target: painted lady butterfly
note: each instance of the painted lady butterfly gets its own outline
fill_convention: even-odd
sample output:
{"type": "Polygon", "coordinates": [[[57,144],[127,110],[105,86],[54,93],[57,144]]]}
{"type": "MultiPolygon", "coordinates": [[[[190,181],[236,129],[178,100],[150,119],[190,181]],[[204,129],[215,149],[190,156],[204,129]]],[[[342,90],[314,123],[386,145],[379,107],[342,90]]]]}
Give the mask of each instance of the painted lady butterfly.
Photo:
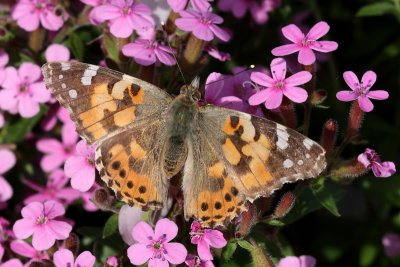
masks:
{"type": "Polygon", "coordinates": [[[244,204],[246,200],[252,201],[261,196],[269,196],[283,184],[317,176],[326,167],[325,150],[314,141],[289,128],[268,120],[240,112],[210,105],[199,106],[197,102],[199,97],[199,80],[195,79],[189,86],[183,86],[180,95],[173,98],[160,88],[139,79],[102,67],[76,62],[56,62],[45,64],[42,68],[47,86],[63,106],[68,109],[79,133],[89,143],[97,143],[96,166],[102,179],[116,194],[117,198],[131,205],[153,209],[160,209],[167,200],[170,178],[182,171],[182,187],[184,198],[184,210],[186,218],[194,217],[200,220],[203,226],[211,226],[223,224],[246,209],[244,204]]]}

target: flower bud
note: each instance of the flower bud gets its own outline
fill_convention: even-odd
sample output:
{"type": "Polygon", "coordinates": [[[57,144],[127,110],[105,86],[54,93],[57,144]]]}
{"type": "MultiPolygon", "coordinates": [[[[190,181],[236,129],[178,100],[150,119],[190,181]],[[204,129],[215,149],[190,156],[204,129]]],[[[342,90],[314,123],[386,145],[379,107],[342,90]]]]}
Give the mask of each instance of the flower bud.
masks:
{"type": "Polygon", "coordinates": [[[347,135],[348,137],[352,138],[357,136],[361,127],[362,122],[364,117],[364,113],[359,106],[358,102],[354,101],[351,107],[350,111],[348,124],[347,135]]]}
{"type": "Polygon", "coordinates": [[[321,144],[326,151],[328,155],[333,151],[336,141],[338,129],[338,122],[332,119],[329,119],[324,125],[321,138],[321,144]]]}
{"type": "Polygon", "coordinates": [[[241,220],[240,219],[239,228],[235,233],[235,238],[242,238],[246,236],[250,233],[251,229],[255,224],[257,220],[257,214],[256,209],[254,204],[250,203],[248,206],[248,210],[243,212],[240,216],[241,220]]]}
{"type": "Polygon", "coordinates": [[[193,71],[194,67],[196,66],[199,59],[200,59],[205,46],[206,42],[197,38],[192,34],[191,34],[188,41],[184,52],[183,59],[182,67],[184,71],[189,72],[193,71]]]}
{"type": "Polygon", "coordinates": [[[77,255],[79,251],[80,243],[79,238],[76,234],[72,233],[71,232],[69,236],[64,242],[64,247],[69,250],[75,255],[77,255]]]}
{"type": "Polygon", "coordinates": [[[350,184],[354,179],[355,178],[364,174],[369,170],[355,158],[344,162],[337,167],[331,171],[330,175],[333,175],[332,179],[344,185],[350,184]]]}
{"type": "Polygon", "coordinates": [[[274,265],[271,260],[269,256],[267,254],[264,247],[262,245],[253,243],[253,249],[251,252],[251,254],[253,262],[253,266],[258,267],[274,267],[274,265]]]}
{"type": "Polygon", "coordinates": [[[297,119],[296,114],[294,108],[294,106],[292,102],[285,98],[284,99],[279,109],[285,121],[285,125],[290,128],[295,129],[297,126],[297,119]]]}
{"type": "Polygon", "coordinates": [[[273,218],[278,219],[285,217],[290,211],[293,207],[295,203],[296,199],[296,197],[294,193],[290,191],[288,191],[282,196],[278,203],[272,216],[273,218]]]}
{"type": "Polygon", "coordinates": [[[326,90],[315,90],[311,96],[311,103],[314,105],[318,105],[322,103],[327,98],[327,94],[326,90]]]}

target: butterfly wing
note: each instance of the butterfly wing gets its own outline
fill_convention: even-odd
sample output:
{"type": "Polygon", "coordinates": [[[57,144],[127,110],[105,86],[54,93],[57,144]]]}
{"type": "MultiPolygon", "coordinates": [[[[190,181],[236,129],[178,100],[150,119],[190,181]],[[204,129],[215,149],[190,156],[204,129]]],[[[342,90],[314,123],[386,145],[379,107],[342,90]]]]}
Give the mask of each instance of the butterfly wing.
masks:
{"type": "Polygon", "coordinates": [[[324,149],[314,141],[291,129],[271,121],[240,112],[212,106],[201,108],[196,124],[197,132],[192,133],[192,154],[187,161],[188,165],[185,169],[183,189],[187,195],[193,192],[185,208],[187,216],[194,216],[199,218],[204,225],[222,224],[228,218],[232,218],[243,209],[243,201],[248,200],[252,201],[261,196],[268,196],[281,187],[285,183],[294,182],[298,180],[315,177],[323,171],[326,165],[324,149]],[[194,187],[185,181],[191,178],[196,181],[194,187]],[[201,162],[196,162],[198,158],[207,158],[201,162]],[[214,181],[216,176],[218,182],[214,181]]]}
{"type": "Polygon", "coordinates": [[[132,205],[136,205],[145,208],[160,208],[166,197],[168,185],[159,168],[160,157],[158,148],[162,147],[159,142],[163,142],[165,133],[165,124],[164,115],[172,98],[156,86],[130,76],[103,67],[77,62],[55,62],[45,64],[42,68],[46,85],[52,92],[59,102],[69,111],[79,133],[88,143],[96,143],[96,165],[101,177],[115,193],[118,198],[132,205]]]}

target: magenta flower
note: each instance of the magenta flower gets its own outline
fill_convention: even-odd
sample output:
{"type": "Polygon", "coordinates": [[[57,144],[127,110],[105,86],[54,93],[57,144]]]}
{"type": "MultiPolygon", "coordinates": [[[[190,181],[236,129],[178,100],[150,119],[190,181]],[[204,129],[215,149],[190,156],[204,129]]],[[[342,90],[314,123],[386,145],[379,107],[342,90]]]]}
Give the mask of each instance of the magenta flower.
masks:
{"type": "Polygon", "coordinates": [[[192,267],[215,267],[215,266],[211,260],[202,260],[197,256],[190,254],[189,254],[186,259],[185,262],[187,266],[192,267]]]}
{"type": "Polygon", "coordinates": [[[68,237],[72,229],[71,225],[63,221],[55,219],[60,216],[61,216],[65,213],[65,209],[60,203],[51,200],[44,203],[36,202],[31,203],[24,207],[21,212],[23,219],[17,220],[14,225],[13,228],[15,235],[18,239],[24,239],[32,236],[32,245],[37,250],[46,250],[52,246],[53,246],[56,240],[63,240],[68,237]]]}
{"type": "Polygon", "coordinates": [[[45,131],[49,131],[53,129],[57,123],[58,120],[64,124],[68,124],[70,123],[74,124],[70,118],[69,113],[64,107],[60,106],[58,102],[56,103],[55,103],[50,106],[48,111],[45,116],[41,121],[41,128],[45,131]]]}
{"type": "Polygon", "coordinates": [[[46,103],[50,98],[50,92],[47,90],[43,81],[39,81],[41,78],[40,66],[27,62],[22,64],[18,70],[13,67],[6,67],[6,78],[2,85],[4,89],[0,91],[0,108],[8,111],[12,113],[20,113],[21,117],[28,118],[32,117],[38,113],[40,109],[39,103],[46,103]]]}
{"type": "Polygon", "coordinates": [[[213,40],[215,36],[223,41],[227,41],[230,39],[230,35],[224,30],[216,25],[223,23],[223,19],[219,16],[208,11],[187,10],[187,11],[180,11],[181,18],[176,19],[175,23],[178,28],[184,31],[192,32],[194,36],[202,40],[209,41],[213,40]]]}
{"type": "Polygon", "coordinates": [[[314,257],[306,255],[304,255],[299,257],[293,256],[288,256],[280,260],[276,267],[314,267],[316,263],[316,261],[314,257]]]}
{"type": "Polygon", "coordinates": [[[382,240],[382,244],[384,248],[385,254],[388,257],[396,257],[400,255],[400,235],[393,233],[388,233],[384,235],[382,240]]]}
{"type": "Polygon", "coordinates": [[[64,17],[68,15],[64,14],[57,14],[61,11],[64,12],[63,10],[57,9],[55,5],[49,0],[19,0],[12,10],[12,19],[17,20],[17,25],[25,30],[30,32],[36,30],[40,24],[46,29],[52,31],[57,31],[63,26],[64,22],[64,17]]]}
{"type": "Polygon", "coordinates": [[[65,61],[69,61],[70,59],[70,52],[68,49],[68,48],[61,44],[50,44],[45,51],[45,57],[47,62],[65,61]]]}
{"type": "Polygon", "coordinates": [[[141,3],[137,3],[133,0],[115,0],[108,3],[94,8],[94,12],[96,12],[96,17],[99,18],[102,22],[109,21],[110,31],[115,37],[126,38],[132,34],[133,30],[139,31],[146,31],[149,29],[154,27],[154,22],[151,16],[152,12],[150,8],[146,5],[141,3]]]}
{"type": "Polygon", "coordinates": [[[122,51],[124,55],[129,57],[133,57],[136,62],[141,65],[148,66],[157,62],[161,62],[165,64],[170,66],[176,64],[176,59],[170,54],[173,54],[177,51],[167,46],[159,44],[158,42],[152,39],[136,39],[135,42],[127,44],[123,47],[122,51]]]}
{"type": "Polygon", "coordinates": [[[71,177],[71,186],[75,189],[84,192],[88,191],[93,185],[95,181],[95,169],[94,165],[95,155],[95,145],[88,145],[84,140],[80,140],[76,146],[76,153],[67,159],[65,163],[64,170],[67,177],[71,177]]]}
{"type": "MultiPolygon", "coordinates": [[[[178,13],[183,10],[184,10],[188,3],[188,0],[167,0],[167,2],[174,12],[178,13]]],[[[209,2],[214,0],[190,0],[191,4],[198,10],[203,10],[207,11],[211,6],[209,2]]]]}
{"type": "Polygon", "coordinates": [[[205,51],[212,57],[222,62],[228,61],[231,60],[231,55],[228,53],[220,51],[215,47],[210,45],[207,45],[204,50],[205,51]]]}
{"type": "Polygon", "coordinates": [[[135,207],[130,207],[130,206],[126,204],[121,207],[121,208],[118,214],[118,226],[119,232],[122,238],[126,244],[131,245],[136,243],[132,235],[132,231],[138,222],[142,221],[144,216],[145,216],[145,212],[140,209],[141,208],[135,207]]]}
{"type": "Polygon", "coordinates": [[[2,175],[12,168],[14,166],[16,162],[16,158],[14,154],[9,150],[0,148],[0,163],[1,161],[0,168],[0,203],[7,201],[11,198],[13,194],[13,190],[11,186],[7,181],[2,175]]]}
{"type": "Polygon", "coordinates": [[[119,261],[117,257],[115,256],[109,256],[106,261],[107,265],[111,267],[118,267],[119,265],[119,261]]]}
{"type": "Polygon", "coordinates": [[[202,228],[198,221],[193,221],[191,225],[191,232],[190,230],[191,242],[193,244],[197,244],[197,251],[199,256],[201,260],[206,261],[214,259],[210,250],[210,246],[216,248],[220,248],[225,247],[227,243],[221,231],[209,229],[202,228]]]}
{"type": "Polygon", "coordinates": [[[282,28],[282,32],[285,37],[293,43],[281,46],[275,48],[271,51],[274,56],[283,56],[299,52],[298,58],[298,62],[304,65],[310,65],[314,63],[316,59],[315,55],[313,50],[324,53],[331,52],[337,49],[338,45],[335,41],[318,41],[318,39],[325,35],[329,30],[329,26],[326,22],[322,21],[314,25],[305,36],[301,31],[296,25],[292,24],[286,26],[282,28]]]}
{"type": "Polygon", "coordinates": [[[271,68],[272,78],[268,75],[258,72],[253,72],[251,75],[251,80],[257,84],[265,88],[255,94],[249,98],[249,105],[258,105],[264,102],[267,109],[275,109],[280,106],[284,95],[292,101],[296,103],[301,103],[305,102],[308,96],[307,91],[299,87],[298,86],[306,83],[311,80],[312,76],[308,71],[301,71],[287,78],[286,78],[286,61],[281,58],[275,58],[271,63],[271,68]]]}
{"type": "MultiPolygon", "coordinates": [[[[102,5],[107,4],[108,0],[79,0],[82,2],[87,5],[94,7],[96,7],[102,5]]],[[[89,14],[89,19],[90,21],[93,25],[97,25],[101,24],[102,19],[98,17],[95,9],[92,9],[89,14]]]]}
{"type": "Polygon", "coordinates": [[[250,11],[254,21],[259,24],[263,24],[267,22],[268,18],[268,13],[277,8],[280,4],[280,0],[234,0],[236,1],[228,0],[220,0],[217,7],[223,11],[231,11],[236,18],[243,18],[248,11],[250,11]]]}
{"type": "Polygon", "coordinates": [[[366,167],[364,168],[372,169],[373,172],[376,177],[383,177],[385,178],[391,176],[396,172],[396,168],[394,163],[389,161],[383,162],[381,160],[379,156],[374,149],[367,148],[364,153],[360,154],[358,157],[358,161],[366,167]]]}
{"type": "Polygon", "coordinates": [[[73,124],[65,124],[62,129],[62,144],[59,140],[52,138],[45,138],[38,140],[36,146],[39,151],[45,154],[40,163],[41,167],[44,171],[49,172],[54,170],[62,165],[67,159],[75,154],[75,146],[77,141],[79,137],[77,133],[73,124]]]}
{"type": "Polygon", "coordinates": [[[130,246],[128,249],[128,257],[133,265],[141,265],[148,261],[149,266],[168,266],[168,261],[172,264],[179,264],[184,262],[187,255],[187,250],[181,243],[171,243],[169,242],[177,235],[178,229],[177,225],[172,221],[168,219],[160,219],[157,223],[154,232],[150,225],[142,221],[135,226],[132,231],[132,235],[135,240],[139,242],[130,246]]]}
{"type": "Polygon", "coordinates": [[[360,83],[356,75],[351,71],[347,71],[343,73],[343,77],[345,81],[352,91],[339,91],[336,95],[337,99],[341,101],[353,101],[357,99],[360,107],[364,112],[368,112],[372,111],[374,106],[369,98],[379,100],[386,100],[389,96],[388,92],[384,90],[378,90],[370,91],[370,89],[376,81],[377,77],[376,73],[372,71],[365,72],[362,78],[360,83]]]}
{"type": "Polygon", "coordinates": [[[48,200],[53,200],[58,201],[66,205],[70,204],[74,201],[79,198],[81,194],[76,190],[66,186],[69,180],[69,178],[65,176],[64,171],[60,169],[56,169],[50,174],[48,178],[46,187],[36,184],[30,181],[26,180],[24,182],[27,186],[38,192],[28,197],[24,200],[24,204],[26,205],[33,202],[44,202],[48,200]]]}
{"type": "Polygon", "coordinates": [[[36,261],[40,262],[43,260],[49,259],[49,258],[48,254],[44,251],[39,251],[35,250],[32,246],[24,241],[20,240],[13,240],[10,244],[10,249],[17,254],[24,257],[29,258],[29,261],[24,265],[29,267],[31,263],[36,261]]]}
{"type": "Polygon", "coordinates": [[[53,261],[56,267],[93,267],[95,263],[96,259],[91,252],[87,251],[82,252],[75,260],[73,254],[70,250],[66,249],[61,249],[56,252],[55,252],[53,257],[53,261]]]}
{"type": "Polygon", "coordinates": [[[9,60],[9,57],[7,53],[2,49],[0,49],[0,84],[1,86],[6,77],[6,73],[4,67],[8,64],[9,60]]]}

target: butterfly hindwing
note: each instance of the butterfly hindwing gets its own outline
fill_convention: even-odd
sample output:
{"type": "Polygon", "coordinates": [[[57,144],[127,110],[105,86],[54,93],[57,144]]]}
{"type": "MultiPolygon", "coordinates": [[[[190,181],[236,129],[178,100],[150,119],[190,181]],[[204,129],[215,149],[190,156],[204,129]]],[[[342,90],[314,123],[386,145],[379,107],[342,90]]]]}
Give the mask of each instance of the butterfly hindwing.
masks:
{"type": "Polygon", "coordinates": [[[171,100],[169,95],[157,87],[149,83],[122,73],[98,66],[76,62],[55,62],[46,64],[41,68],[45,78],[46,85],[52,92],[59,102],[70,112],[71,118],[75,123],[77,130],[84,139],[89,143],[96,142],[104,138],[109,138],[114,134],[123,130],[129,127],[133,127],[134,122],[140,120],[144,120],[156,113],[158,113],[167,107],[171,100]]]}

